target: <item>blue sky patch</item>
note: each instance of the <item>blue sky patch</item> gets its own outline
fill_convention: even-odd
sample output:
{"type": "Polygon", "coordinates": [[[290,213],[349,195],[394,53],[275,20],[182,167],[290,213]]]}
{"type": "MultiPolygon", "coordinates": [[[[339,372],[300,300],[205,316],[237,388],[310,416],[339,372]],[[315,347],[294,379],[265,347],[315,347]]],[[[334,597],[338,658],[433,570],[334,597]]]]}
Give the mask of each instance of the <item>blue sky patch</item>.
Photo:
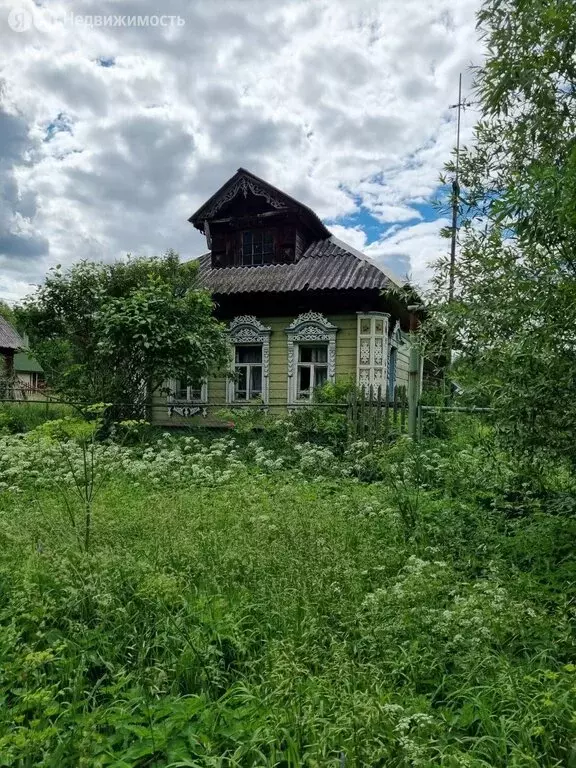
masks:
{"type": "Polygon", "coordinates": [[[70,118],[66,114],[61,112],[56,118],[49,123],[46,129],[46,133],[43,142],[50,142],[58,133],[65,132],[73,134],[72,125],[70,118]]]}

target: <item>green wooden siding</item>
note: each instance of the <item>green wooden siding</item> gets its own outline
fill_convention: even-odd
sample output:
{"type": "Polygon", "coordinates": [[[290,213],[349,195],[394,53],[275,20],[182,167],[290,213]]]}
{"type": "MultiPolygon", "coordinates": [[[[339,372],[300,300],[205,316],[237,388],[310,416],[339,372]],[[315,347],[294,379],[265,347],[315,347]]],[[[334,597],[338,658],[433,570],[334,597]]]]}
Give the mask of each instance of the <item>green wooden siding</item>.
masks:
{"type": "Polygon", "coordinates": [[[396,386],[407,386],[408,384],[409,361],[410,351],[410,345],[407,334],[402,334],[402,342],[398,347],[396,367],[396,386]]]}
{"type": "MultiPolygon", "coordinates": [[[[287,402],[288,380],[288,356],[287,337],[285,330],[295,317],[282,317],[280,318],[259,318],[260,322],[271,329],[270,344],[269,385],[269,405],[282,405],[287,402]]],[[[350,315],[328,315],[327,320],[339,328],[336,339],[336,379],[342,381],[350,378],[354,379],[356,374],[356,314],[350,315]]],[[[224,378],[208,380],[208,400],[210,404],[226,404],[226,382],[224,378]]]]}
{"type": "MultiPolygon", "coordinates": [[[[277,408],[286,405],[288,385],[288,353],[286,329],[296,317],[275,317],[273,318],[259,318],[260,322],[271,329],[270,342],[269,383],[269,405],[277,408]]],[[[327,320],[338,328],[336,339],[336,381],[356,381],[357,355],[357,314],[328,315],[327,320]]],[[[406,386],[408,382],[409,348],[408,336],[403,333],[403,342],[398,349],[396,367],[396,386],[406,386]]],[[[226,406],[226,377],[208,379],[208,406],[226,406]]],[[[156,395],[153,399],[155,420],[168,423],[166,396],[156,395]]],[[[173,415],[168,421],[173,424],[190,423],[190,419],[180,417],[173,415]]],[[[214,419],[208,418],[204,423],[208,423],[214,419]]]]}

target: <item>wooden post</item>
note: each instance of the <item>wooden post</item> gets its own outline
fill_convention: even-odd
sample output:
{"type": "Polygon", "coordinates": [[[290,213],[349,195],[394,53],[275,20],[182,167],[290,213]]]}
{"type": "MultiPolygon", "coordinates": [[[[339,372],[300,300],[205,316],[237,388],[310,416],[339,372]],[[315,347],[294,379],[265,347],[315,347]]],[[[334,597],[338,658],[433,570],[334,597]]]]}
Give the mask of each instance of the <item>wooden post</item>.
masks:
{"type": "Polygon", "coordinates": [[[368,414],[368,441],[371,447],[373,445],[374,427],[374,421],[373,398],[373,385],[371,384],[369,388],[368,414]]]}
{"type": "Polygon", "coordinates": [[[408,386],[408,435],[416,441],[417,437],[418,408],[420,396],[420,351],[417,344],[416,333],[418,320],[415,315],[411,313],[410,318],[410,352],[409,363],[408,386]]]}
{"type": "Polygon", "coordinates": [[[390,395],[388,385],[386,385],[384,406],[385,410],[384,415],[384,437],[387,442],[389,431],[389,426],[390,412],[389,403],[390,395]]]}
{"type": "Polygon", "coordinates": [[[358,392],[357,388],[353,388],[355,389],[350,393],[351,399],[351,404],[350,413],[351,417],[352,439],[357,441],[358,437],[358,392]]]}
{"type": "Polygon", "coordinates": [[[376,438],[378,441],[381,437],[381,420],[382,412],[381,414],[382,404],[382,389],[380,385],[379,385],[377,390],[376,401],[375,427],[376,438]]]}

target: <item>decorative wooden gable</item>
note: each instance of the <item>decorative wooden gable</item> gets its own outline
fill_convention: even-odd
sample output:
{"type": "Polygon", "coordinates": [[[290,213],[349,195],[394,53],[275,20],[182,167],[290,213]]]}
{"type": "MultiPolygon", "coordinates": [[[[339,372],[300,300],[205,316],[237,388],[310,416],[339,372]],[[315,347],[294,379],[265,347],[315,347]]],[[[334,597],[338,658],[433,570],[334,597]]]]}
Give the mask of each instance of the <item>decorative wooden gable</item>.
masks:
{"type": "Polygon", "coordinates": [[[297,261],[310,243],[319,238],[327,238],[329,233],[317,216],[308,208],[273,186],[243,169],[242,168],[212,196],[189,220],[206,235],[208,245],[211,250],[211,265],[213,269],[225,267],[254,267],[269,264],[285,264],[297,261]]]}

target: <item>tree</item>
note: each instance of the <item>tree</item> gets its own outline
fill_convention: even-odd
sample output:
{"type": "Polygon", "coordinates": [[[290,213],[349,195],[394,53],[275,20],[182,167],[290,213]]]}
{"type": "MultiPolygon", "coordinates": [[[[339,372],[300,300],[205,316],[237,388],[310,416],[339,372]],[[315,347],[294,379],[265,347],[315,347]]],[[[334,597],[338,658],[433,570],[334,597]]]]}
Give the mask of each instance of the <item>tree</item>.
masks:
{"type": "MultiPolygon", "coordinates": [[[[487,0],[478,15],[479,26],[488,51],[484,65],[476,70],[475,93],[483,116],[475,128],[473,145],[462,152],[460,163],[462,190],[460,194],[460,253],[456,271],[455,302],[441,302],[436,315],[461,354],[460,377],[466,376],[468,387],[489,396],[502,434],[515,448],[533,457],[542,452],[576,458],[573,435],[576,430],[576,22],[573,0],[487,0]]],[[[438,273],[438,286],[444,286],[448,267],[444,262],[438,273]]],[[[447,171],[454,172],[454,164],[448,164],[447,171]]]]}
{"type": "Polygon", "coordinates": [[[50,272],[44,284],[24,302],[18,313],[21,324],[29,334],[31,351],[41,364],[53,389],[81,402],[107,402],[128,405],[123,413],[141,413],[152,392],[156,391],[168,379],[199,380],[214,371],[223,369],[226,361],[226,348],[222,325],[213,318],[213,305],[210,295],[197,287],[195,262],[181,263],[177,254],[170,252],[163,257],[135,258],[110,264],[83,261],[64,271],[58,267],[50,272]]]}
{"type": "Polygon", "coordinates": [[[14,311],[9,304],[4,301],[0,299],[0,317],[4,318],[7,321],[13,326],[15,326],[16,320],[16,316],[14,311]]]}

